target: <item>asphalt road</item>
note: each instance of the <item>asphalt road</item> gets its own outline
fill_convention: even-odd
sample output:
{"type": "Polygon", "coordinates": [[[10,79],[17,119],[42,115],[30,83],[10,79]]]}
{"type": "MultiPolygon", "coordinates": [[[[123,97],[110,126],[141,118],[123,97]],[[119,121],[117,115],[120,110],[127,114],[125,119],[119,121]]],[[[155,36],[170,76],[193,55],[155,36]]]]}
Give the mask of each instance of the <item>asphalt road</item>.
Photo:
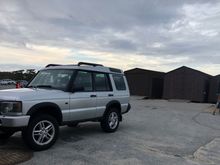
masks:
{"type": "MultiPolygon", "coordinates": [[[[214,116],[207,110],[211,108],[211,104],[202,104],[178,102],[171,102],[163,100],[143,100],[139,97],[131,97],[132,110],[128,114],[124,115],[123,121],[116,133],[107,134],[102,132],[99,123],[92,123],[90,122],[82,124],[75,128],[62,127],[60,133],[60,137],[56,144],[50,149],[46,151],[35,152],[33,158],[21,165],[35,164],[74,165],[85,165],[89,164],[100,165],[106,164],[117,165],[131,165],[135,164],[139,165],[175,165],[220,164],[220,115],[214,116]]],[[[4,148],[11,147],[27,150],[21,139],[19,132],[11,138],[8,142],[4,144],[4,148]]],[[[0,145],[0,150],[3,148],[0,145]]]]}

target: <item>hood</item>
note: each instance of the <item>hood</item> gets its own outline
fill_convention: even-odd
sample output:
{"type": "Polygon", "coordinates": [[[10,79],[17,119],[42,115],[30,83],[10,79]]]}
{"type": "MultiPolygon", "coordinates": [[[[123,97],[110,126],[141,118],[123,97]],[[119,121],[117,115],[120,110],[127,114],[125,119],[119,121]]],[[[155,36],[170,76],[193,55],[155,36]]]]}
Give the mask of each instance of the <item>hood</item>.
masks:
{"type": "Polygon", "coordinates": [[[16,89],[0,90],[0,100],[4,100],[21,101],[41,100],[45,100],[56,99],[66,97],[65,92],[59,90],[49,89],[45,89],[39,88],[35,89],[27,88],[19,88],[21,89],[16,89]]]}

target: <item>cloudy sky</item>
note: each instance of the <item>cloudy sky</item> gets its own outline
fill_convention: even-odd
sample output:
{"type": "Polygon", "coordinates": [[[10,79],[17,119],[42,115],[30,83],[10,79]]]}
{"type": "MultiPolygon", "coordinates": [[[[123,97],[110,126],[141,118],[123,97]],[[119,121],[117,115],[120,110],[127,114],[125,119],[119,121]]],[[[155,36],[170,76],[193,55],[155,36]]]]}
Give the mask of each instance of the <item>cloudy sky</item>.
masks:
{"type": "Polygon", "coordinates": [[[41,0],[0,0],[0,70],[13,70],[25,68],[33,68],[38,69],[49,63],[71,64],[79,61],[83,61],[101,63],[107,66],[117,67],[125,70],[137,67],[161,71],[168,71],[184,65],[198,69],[213,75],[220,74],[220,1],[210,0],[137,0],[41,0]]]}

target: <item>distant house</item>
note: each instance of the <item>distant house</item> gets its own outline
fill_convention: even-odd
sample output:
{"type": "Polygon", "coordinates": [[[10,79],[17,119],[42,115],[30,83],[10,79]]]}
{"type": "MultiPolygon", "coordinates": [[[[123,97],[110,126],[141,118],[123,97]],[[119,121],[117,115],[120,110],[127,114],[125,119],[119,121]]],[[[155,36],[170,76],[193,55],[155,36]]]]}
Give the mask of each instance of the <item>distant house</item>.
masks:
{"type": "Polygon", "coordinates": [[[194,69],[184,66],[177,69],[171,71],[167,73],[166,74],[164,78],[164,83],[163,98],[166,99],[181,99],[188,100],[196,102],[206,102],[208,101],[209,87],[209,81],[211,77],[211,76],[207,74],[194,69]]]}
{"type": "Polygon", "coordinates": [[[217,95],[220,94],[220,75],[219,75],[212,77],[210,81],[210,84],[209,97],[208,101],[211,103],[215,103],[217,100],[217,95]]]}
{"type": "Polygon", "coordinates": [[[163,80],[165,73],[161,72],[154,71],[137,68],[136,68],[126,71],[125,72],[125,73],[129,86],[131,94],[132,95],[146,96],[148,98],[153,98],[155,99],[162,98],[163,94],[163,80]]]}

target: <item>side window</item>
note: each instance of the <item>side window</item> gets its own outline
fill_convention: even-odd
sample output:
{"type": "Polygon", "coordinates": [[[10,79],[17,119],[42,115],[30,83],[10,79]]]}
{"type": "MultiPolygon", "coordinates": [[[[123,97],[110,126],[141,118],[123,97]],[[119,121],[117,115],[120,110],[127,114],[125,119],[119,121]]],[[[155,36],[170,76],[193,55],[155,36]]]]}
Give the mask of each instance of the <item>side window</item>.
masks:
{"type": "Polygon", "coordinates": [[[110,91],[111,89],[110,83],[109,80],[108,75],[103,73],[94,73],[95,89],[97,91],[110,91]]]}
{"type": "Polygon", "coordinates": [[[92,73],[85,71],[78,71],[76,77],[75,81],[74,82],[74,87],[83,87],[85,92],[93,91],[92,84],[92,73]]]}
{"type": "Polygon", "coordinates": [[[126,90],[126,86],[124,80],[123,75],[113,75],[113,77],[115,84],[117,90],[126,90]]]}

